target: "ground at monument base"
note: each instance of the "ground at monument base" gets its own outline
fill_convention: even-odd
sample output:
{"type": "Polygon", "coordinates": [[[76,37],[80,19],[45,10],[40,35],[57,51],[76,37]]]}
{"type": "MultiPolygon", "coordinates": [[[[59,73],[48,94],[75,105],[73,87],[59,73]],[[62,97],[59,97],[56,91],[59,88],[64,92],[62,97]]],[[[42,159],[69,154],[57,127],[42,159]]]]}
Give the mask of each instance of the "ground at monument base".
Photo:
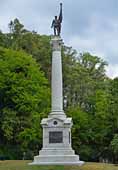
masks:
{"type": "Polygon", "coordinates": [[[29,166],[28,163],[33,161],[29,161],[25,160],[26,161],[20,160],[13,160],[9,161],[0,161],[0,170],[118,170],[118,166],[112,164],[98,163],[85,163],[84,165],[80,166],[74,166],[76,165],[70,166],[72,165],[66,166],[67,165],[63,166],[59,165],[51,166],[29,166]]]}

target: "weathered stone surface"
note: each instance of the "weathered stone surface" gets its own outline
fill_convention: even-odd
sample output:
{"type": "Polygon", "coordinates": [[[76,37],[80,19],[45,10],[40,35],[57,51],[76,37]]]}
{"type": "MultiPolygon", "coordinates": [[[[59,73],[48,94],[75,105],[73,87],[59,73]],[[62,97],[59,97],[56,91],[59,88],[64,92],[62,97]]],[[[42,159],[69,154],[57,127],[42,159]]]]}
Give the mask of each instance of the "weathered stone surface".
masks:
{"type": "Polygon", "coordinates": [[[39,155],[34,157],[34,162],[30,164],[35,165],[48,165],[53,164],[57,165],[66,164],[74,164],[79,165],[83,164],[83,162],[79,160],[79,156],[75,154],[74,150],[72,150],[71,143],[71,136],[72,118],[67,118],[66,115],[63,110],[63,99],[62,80],[62,68],[61,53],[61,49],[62,41],[59,37],[55,36],[57,37],[53,37],[51,41],[53,53],[52,51],[52,110],[48,117],[49,118],[46,118],[42,119],[41,124],[43,128],[43,146],[42,150],[39,151],[39,155]]]}
{"type": "Polygon", "coordinates": [[[54,36],[51,40],[52,48],[53,49],[52,52],[52,83],[51,81],[52,87],[52,113],[55,112],[55,114],[59,112],[62,112],[60,113],[64,114],[63,109],[63,98],[62,81],[62,67],[61,54],[61,50],[62,40],[58,37],[54,36]]]}
{"type": "Polygon", "coordinates": [[[79,156],[75,154],[74,150],[72,150],[71,143],[71,133],[72,119],[70,118],[66,118],[62,119],[58,118],[44,118],[41,123],[43,128],[43,146],[42,150],[39,151],[39,155],[34,157],[34,161],[32,164],[32,165],[39,164],[39,165],[52,164],[58,165],[65,164],[75,164],[80,165],[84,162],[80,161],[79,160],[79,156]],[[51,143],[49,139],[50,139],[50,132],[55,133],[56,131],[58,135],[58,132],[62,132],[62,142],[57,142],[51,143]],[[56,125],[55,123],[56,121],[56,125]]]}

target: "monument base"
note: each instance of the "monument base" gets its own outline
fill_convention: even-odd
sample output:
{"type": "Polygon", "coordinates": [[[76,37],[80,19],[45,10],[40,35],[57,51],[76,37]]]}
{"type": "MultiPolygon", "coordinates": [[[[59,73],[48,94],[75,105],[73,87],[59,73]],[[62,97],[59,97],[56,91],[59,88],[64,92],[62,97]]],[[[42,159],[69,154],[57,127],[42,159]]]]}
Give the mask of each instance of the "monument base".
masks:
{"type": "Polygon", "coordinates": [[[79,156],[75,154],[75,153],[71,146],[71,134],[72,118],[66,118],[64,112],[60,118],[55,115],[55,113],[53,113],[47,118],[42,119],[42,121],[41,123],[43,127],[43,146],[42,150],[39,151],[39,155],[34,157],[34,161],[29,165],[79,165],[81,166],[84,162],[79,160],[79,156]]]}
{"type": "Polygon", "coordinates": [[[71,148],[70,150],[62,149],[64,150],[60,149],[61,150],[53,149],[42,149],[39,154],[41,155],[39,155],[34,157],[34,161],[31,163],[29,164],[32,165],[77,165],[81,166],[84,162],[79,160],[79,156],[74,154],[74,152],[71,148]]]}

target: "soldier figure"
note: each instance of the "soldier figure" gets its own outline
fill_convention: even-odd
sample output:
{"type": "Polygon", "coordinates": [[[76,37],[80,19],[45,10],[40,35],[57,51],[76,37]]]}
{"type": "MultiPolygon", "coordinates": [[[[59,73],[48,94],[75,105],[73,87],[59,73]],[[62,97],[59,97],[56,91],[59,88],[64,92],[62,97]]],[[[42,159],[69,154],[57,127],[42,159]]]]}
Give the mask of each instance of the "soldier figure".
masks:
{"type": "Polygon", "coordinates": [[[51,28],[54,28],[54,35],[57,36],[55,35],[60,36],[61,30],[62,16],[62,3],[60,3],[60,12],[59,17],[55,16],[55,18],[52,22],[52,24],[51,28]]]}

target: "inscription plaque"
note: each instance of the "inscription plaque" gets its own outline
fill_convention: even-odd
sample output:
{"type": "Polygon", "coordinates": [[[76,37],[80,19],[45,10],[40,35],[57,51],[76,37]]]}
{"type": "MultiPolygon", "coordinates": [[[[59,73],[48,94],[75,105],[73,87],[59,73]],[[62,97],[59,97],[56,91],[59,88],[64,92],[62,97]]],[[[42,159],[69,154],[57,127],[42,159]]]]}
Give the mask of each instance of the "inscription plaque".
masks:
{"type": "Polygon", "coordinates": [[[63,143],[63,132],[61,131],[52,131],[54,132],[49,132],[49,143],[63,143]]]}

